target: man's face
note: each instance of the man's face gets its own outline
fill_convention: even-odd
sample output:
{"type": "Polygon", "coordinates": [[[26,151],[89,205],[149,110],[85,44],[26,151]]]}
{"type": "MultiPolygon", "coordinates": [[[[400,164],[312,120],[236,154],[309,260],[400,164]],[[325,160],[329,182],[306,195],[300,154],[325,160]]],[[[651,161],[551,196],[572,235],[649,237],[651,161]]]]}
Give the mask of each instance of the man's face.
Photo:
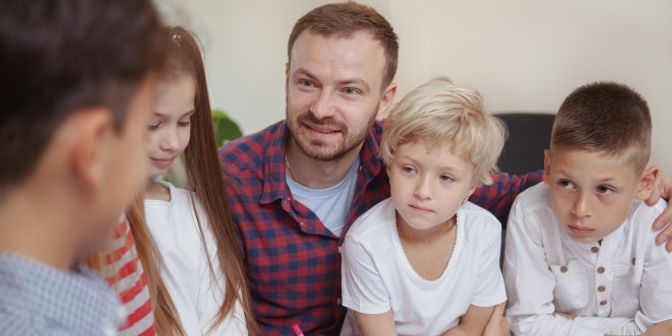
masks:
{"type": "Polygon", "coordinates": [[[351,151],[358,151],[377,116],[381,116],[393,99],[394,95],[393,85],[383,89],[383,76],[386,63],[385,53],[380,43],[372,38],[369,33],[363,31],[355,33],[349,38],[335,36],[327,37],[304,30],[295,41],[286,70],[286,118],[291,138],[305,155],[315,160],[328,161],[339,159],[351,151]]]}

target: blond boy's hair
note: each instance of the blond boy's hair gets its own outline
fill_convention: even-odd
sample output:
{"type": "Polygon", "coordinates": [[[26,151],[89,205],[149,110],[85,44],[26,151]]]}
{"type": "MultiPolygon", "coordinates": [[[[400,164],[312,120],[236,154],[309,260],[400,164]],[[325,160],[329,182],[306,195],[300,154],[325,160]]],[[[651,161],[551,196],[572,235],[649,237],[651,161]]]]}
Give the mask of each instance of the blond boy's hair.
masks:
{"type": "Polygon", "coordinates": [[[434,149],[450,145],[455,152],[474,165],[473,184],[492,183],[491,173],[497,171],[496,164],[506,139],[506,130],[501,122],[484,111],[481,95],[475,90],[455,86],[447,77],[439,77],[429,81],[413,90],[394,106],[385,122],[381,146],[381,157],[386,164],[390,164],[396,150],[401,145],[420,141],[434,149]]]}

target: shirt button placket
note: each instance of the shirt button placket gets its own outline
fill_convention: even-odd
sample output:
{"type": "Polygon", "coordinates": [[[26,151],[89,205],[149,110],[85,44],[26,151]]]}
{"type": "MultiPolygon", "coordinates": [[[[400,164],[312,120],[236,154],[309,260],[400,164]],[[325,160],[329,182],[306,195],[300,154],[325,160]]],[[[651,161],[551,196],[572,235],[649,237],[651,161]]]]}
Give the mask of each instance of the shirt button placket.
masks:
{"type": "Polygon", "coordinates": [[[606,285],[608,282],[607,270],[604,266],[604,256],[599,255],[599,248],[593,247],[590,251],[598,255],[595,272],[595,282],[596,286],[594,290],[596,290],[596,296],[598,305],[597,308],[598,316],[604,317],[609,316],[610,310],[610,297],[609,292],[606,285]]]}

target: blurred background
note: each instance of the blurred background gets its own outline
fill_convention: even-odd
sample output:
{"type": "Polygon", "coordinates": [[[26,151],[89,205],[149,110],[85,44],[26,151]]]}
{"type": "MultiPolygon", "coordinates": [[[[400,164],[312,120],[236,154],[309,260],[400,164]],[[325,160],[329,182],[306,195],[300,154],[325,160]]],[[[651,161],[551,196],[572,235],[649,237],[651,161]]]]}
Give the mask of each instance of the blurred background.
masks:
{"type": "MultiPolygon", "coordinates": [[[[399,87],[398,98],[423,82],[438,75],[447,75],[458,84],[478,89],[483,95],[489,112],[554,113],[564,98],[576,87],[597,80],[619,81],[632,86],[648,100],[654,125],[652,162],[660,166],[665,175],[672,176],[672,156],[669,147],[672,141],[672,86],[672,0],[576,0],[554,1],[522,0],[360,0],[374,7],[392,23],[400,39],[399,67],[395,81],[399,87]]],[[[156,0],[169,24],[185,25],[198,35],[204,48],[207,74],[213,107],[224,111],[240,125],[244,134],[253,133],[285,117],[284,67],[287,59],[286,42],[295,20],[311,9],[332,1],[312,0],[188,0],[156,0]]]]}

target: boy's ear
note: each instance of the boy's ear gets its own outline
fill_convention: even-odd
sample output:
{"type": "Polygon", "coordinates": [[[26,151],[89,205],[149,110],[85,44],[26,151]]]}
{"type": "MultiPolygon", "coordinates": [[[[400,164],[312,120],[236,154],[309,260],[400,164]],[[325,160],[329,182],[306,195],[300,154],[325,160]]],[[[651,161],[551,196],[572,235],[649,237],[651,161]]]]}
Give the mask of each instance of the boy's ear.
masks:
{"type": "Polygon", "coordinates": [[[389,110],[396,96],[397,89],[397,85],[391,82],[382,94],[380,100],[379,104],[378,109],[375,116],[376,120],[380,122],[385,120],[387,116],[389,110]]]}
{"type": "Polygon", "coordinates": [[[105,177],[105,166],[108,154],[108,146],[114,131],[114,126],[111,113],[107,108],[99,107],[84,108],[70,115],[64,122],[59,133],[65,133],[70,143],[70,148],[68,159],[68,164],[75,179],[79,181],[85,186],[98,186],[105,177]]]}
{"type": "Polygon", "coordinates": [[[544,163],[543,182],[549,185],[550,181],[550,176],[551,156],[550,149],[545,149],[544,152],[544,163]]]}
{"type": "Polygon", "coordinates": [[[639,181],[638,189],[636,194],[636,198],[640,200],[645,201],[650,197],[654,187],[654,185],[659,174],[659,167],[652,166],[644,169],[639,181]]]}

